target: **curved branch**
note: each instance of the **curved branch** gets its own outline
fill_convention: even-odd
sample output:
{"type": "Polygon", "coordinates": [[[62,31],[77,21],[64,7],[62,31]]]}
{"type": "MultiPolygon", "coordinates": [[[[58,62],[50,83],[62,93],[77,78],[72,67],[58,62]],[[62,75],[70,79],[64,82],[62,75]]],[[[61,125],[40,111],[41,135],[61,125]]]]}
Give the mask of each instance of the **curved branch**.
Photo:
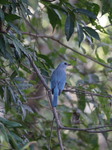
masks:
{"type": "Polygon", "coordinates": [[[83,54],[80,52],[74,49],[63,43],[59,40],[52,36],[44,35],[40,35],[26,32],[22,32],[22,34],[23,34],[35,37],[36,38],[48,38],[53,40],[54,41],[55,41],[61,45],[65,47],[78,54],[86,58],[91,60],[96,63],[104,67],[112,69],[112,67],[98,61],[92,57],[88,55],[83,54]]]}
{"type": "Polygon", "coordinates": [[[73,88],[75,89],[64,89],[63,92],[67,92],[76,93],[77,92],[78,93],[82,93],[83,94],[96,96],[108,98],[112,98],[112,95],[105,95],[101,93],[89,92],[91,91],[84,90],[77,88],[73,88]]]}
{"type": "Polygon", "coordinates": [[[46,89],[46,90],[48,93],[48,95],[52,109],[55,119],[56,119],[57,129],[58,138],[61,150],[65,150],[64,149],[61,136],[60,129],[61,127],[62,129],[62,125],[60,123],[58,115],[55,107],[52,107],[52,96],[51,91],[44,79],[41,74],[39,70],[34,63],[31,56],[29,55],[26,57],[29,59],[30,63],[37,75],[40,79],[43,85],[46,89]]]}

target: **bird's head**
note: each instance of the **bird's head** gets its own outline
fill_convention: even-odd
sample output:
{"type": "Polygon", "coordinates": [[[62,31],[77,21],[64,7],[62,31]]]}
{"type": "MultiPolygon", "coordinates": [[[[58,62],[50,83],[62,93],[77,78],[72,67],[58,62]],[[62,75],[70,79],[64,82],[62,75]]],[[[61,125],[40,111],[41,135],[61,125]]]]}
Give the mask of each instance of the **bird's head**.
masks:
{"type": "Polygon", "coordinates": [[[62,68],[66,69],[66,67],[72,65],[67,63],[67,62],[63,62],[59,64],[59,67],[63,67],[62,68]]]}

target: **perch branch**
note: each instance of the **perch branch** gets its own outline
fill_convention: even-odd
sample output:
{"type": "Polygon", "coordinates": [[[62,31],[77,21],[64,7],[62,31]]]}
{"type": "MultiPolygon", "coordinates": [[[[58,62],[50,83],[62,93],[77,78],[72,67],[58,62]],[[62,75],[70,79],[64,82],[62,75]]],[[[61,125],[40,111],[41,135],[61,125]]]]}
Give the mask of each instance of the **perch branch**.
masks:
{"type": "Polygon", "coordinates": [[[55,119],[56,119],[57,127],[58,138],[61,150],[65,150],[64,149],[61,136],[60,132],[60,128],[62,128],[62,124],[61,126],[58,115],[55,107],[52,107],[52,97],[50,88],[49,88],[41,74],[39,70],[34,63],[31,56],[29,55],[27,56],[29,60],[31,65],[35,71],[37,75],[40,79],[45,88],[48,93],[49,98],[50,102],[53,112],[55,119]]]}
{"type": "Polygon", "coordinates": [[[73,87],[75,88],[73,89],[64,89],[63,92],[64,92],[77,93],[75,92],[79,93],[83,93],[87,95],[91,95],[96,96],[108,98],[112,98],[112,95],[106,95],[108,94],[104,95],[104,93],[102,94],[103,93],[99,93],[91,92],[86,90],[82,90],[78,88],[73,87]]]}

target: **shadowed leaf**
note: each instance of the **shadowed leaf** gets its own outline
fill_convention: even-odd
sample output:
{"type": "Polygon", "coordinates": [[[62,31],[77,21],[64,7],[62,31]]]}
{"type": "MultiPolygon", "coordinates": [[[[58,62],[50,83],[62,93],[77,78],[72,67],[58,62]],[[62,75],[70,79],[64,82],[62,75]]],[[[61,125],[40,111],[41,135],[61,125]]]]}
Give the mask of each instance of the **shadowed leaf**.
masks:
{"type": "Polygon", "coordinates": [[[69,40],[72,35],[74,31],[74,21],[75,21],[72,15],[70,14],[69,13],[66,19],[65,28],[65,32],[67,41],[69,41],[69,40]]]}

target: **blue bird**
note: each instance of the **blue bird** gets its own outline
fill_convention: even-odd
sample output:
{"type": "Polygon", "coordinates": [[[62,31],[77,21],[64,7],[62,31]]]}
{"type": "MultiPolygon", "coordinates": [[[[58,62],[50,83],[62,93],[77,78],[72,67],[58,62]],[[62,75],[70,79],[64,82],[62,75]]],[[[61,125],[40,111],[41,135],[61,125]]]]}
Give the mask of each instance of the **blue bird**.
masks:
{"type": "Polygon", "coordinates": [[[58,95],[60,95],[64,88],[66,81],[66,67],[70,65],[70,64],[67,63],[67,62],[63,62],[59,64],[57,68],[53,71],[51,78],[51,88],[53,96],[52,105],[54,107],[56,107],[58,104],[58,95]]]}

